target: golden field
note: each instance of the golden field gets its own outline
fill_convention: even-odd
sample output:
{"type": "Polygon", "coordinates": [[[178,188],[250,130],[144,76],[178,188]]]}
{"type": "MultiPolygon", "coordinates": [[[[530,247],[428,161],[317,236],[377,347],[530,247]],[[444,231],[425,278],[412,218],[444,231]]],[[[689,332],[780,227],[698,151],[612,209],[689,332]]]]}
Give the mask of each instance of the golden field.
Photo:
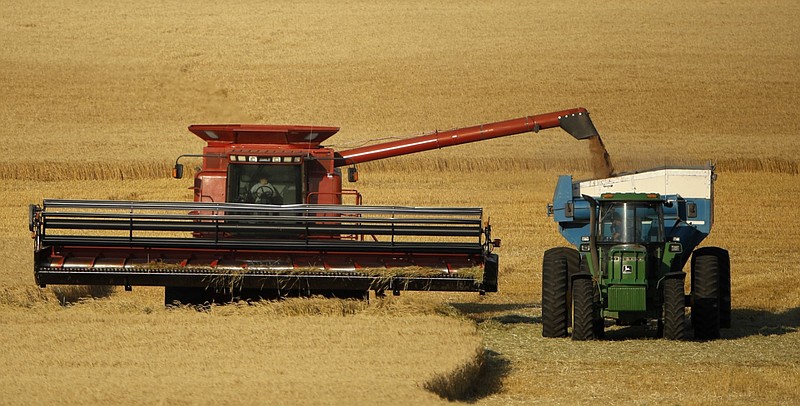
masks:
{"type": "Polygon", "coordinates": [[[457,397],[481,404],[582,403],[799,403],[796,382],[800,381],[800,255],[795,247],[800,235],[795,198],[800,192],[799,124],[791,112],[800,99],[800,6],[794,2],[644,2],[594,5],[575,2],[247,2],[4,2],[0,22],[0,122],[5,153],[0,159],[0,281],[1,403],[219,403],[342,404],[371,400],[393,404],[446,403],[425,387],[454,383],[463,374],[478,382],[457,397]],[[379,138],[411,135],[580,106],[588,108],[618,170],[713,161],[717,164],[715,227],[705,244],[729,248],[732,260],[733,327],[716,342],[670,342],[641,337],[649,332],[631,328],[611,330],[608,341],[581,343],[541,337],[539,302],[541,253],[564,242],[545,212],[558,174],[590,177],[589,147],[556,129],[362,165],[358,187],[369,204],[485,207],[496,238],[502,238],[500,293],[487,295],[421,293],[363,303],[315,299],[215,307],[207,312],[162,308],[162,289],[119,290],[93,300],[76,300],[76,289],[34,287],[26,206],[46,198],[188,200],[191,180],[170,180],[168,171],[178,154],[199,152],[203,144],[185,129],[191,123],[245,122],[335,125],[343,128],[330,142],[338,148],[353,147],[379,138]]]}

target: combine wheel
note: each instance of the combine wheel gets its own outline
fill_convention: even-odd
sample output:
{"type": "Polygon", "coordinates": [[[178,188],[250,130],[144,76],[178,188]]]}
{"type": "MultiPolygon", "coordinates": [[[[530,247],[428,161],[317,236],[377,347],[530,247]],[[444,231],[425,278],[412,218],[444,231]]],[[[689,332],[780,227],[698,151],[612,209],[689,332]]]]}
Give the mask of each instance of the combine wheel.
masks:
{"type": "Polygon", "coordinates": [[[684,284],[684,279],[676,277],[668,278],[664,281],[664,291],[663,334],[664,338],[671,340],[683,340],[685,332],[685,307],[684,284]]]}
{"type": "Polygon", "coordinates": [[[574,249],[563,247],[548,249],[544,255],[542,269],[542,313],[543,337],[565,337],[567,333],[567,327],[569,303],[569,275],[578,271],[580,262],[580,254],[574,249]]]}
{"type": "Polygon", "coordinates": [[[165,286],[165,305],[168,306],[193,305],[202,305],[211,301],[211,296],[204,288],[175,287],[165,286]]]}
{"type": "Polygon", "coordinates": [[[718,256],[699,250],[692,256],[692,308],[691,315],[696,339],[707,340],[719,338],[720,334],[720,262],[718,256]]]}
{"type": "Polygon", "coordinates": [[[580,341],[591,340],[595,338],[595,311],[593,287],[593,281],[587,277],[579,277],[572,281],[572,339],[580,341]]]}

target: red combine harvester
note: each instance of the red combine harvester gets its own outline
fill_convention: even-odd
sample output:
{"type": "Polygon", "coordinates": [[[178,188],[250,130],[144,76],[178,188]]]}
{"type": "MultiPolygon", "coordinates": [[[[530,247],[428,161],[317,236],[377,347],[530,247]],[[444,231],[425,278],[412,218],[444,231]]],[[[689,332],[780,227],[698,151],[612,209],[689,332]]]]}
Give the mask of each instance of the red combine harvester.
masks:
{"type": "Polygon", "coordinates": [[[371,289],[381,296],[387,289],[397,295],[401,290],[497,292],[498,256],[491,251],[500,242],[490,238],[490,225],[484,223],[481,208],[457,208],[365,206],[357,190],[343,189],[340,167],[348,167],[350,182],[357,178],[355,164],[559,126],[578,140],[598,135],[585,109],[578,108],[441,132],[338,152],[320,144],[339,131],[337,127],[254,125],[192,125],[188,129],[208,143],[201,155],[183,155],[177,159],[173,177],[182,178],[183,166],[177,162],[184,156],[202,157],[202,166],[194,180],[194,202],[51,200],[30,207],[30,227],[35,240],[34,269],[37,284],[118,285],[130,290],[133,286],[165,286],[165,303],[225,302],[241,298],[269,298],[318,294],[339,297],[365,297],[371,289]]]}

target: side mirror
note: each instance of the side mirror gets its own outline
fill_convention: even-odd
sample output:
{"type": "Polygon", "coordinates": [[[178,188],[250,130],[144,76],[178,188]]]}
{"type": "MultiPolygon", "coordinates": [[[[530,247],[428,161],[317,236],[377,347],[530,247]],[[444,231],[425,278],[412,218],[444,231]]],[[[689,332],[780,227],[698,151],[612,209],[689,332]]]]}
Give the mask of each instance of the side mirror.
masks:
{"type": "Polygon", "coordinates": [[[358,180],[358,171],[356,167],[351,167],[349,168],[348,169],[348,182],[357,182],[358,180]]]}
{"type": "Polygon", "coordinates": [[[183,176],[183,170],[184,168],[182,164],[176,163],[174,168],[173,169],[172,175],[174,179],[181,179],[183,176]]]}

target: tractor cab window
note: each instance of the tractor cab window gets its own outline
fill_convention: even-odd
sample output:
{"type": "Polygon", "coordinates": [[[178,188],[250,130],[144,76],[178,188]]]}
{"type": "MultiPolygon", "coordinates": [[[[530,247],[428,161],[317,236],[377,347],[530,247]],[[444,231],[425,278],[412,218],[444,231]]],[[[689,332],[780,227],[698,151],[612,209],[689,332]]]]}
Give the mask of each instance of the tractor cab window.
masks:
{"type": "Polygon", "coordinates": [[[297,204],[302,203],[302,186],[301,165],[297,164],[286,165],[266,164],[230,164],[228,171],[228,186],[227,201],[232,202],[267,204],[297,204]]]}
{"type": "Polygon", "coordinates": [[[628,243],[644,244],[664,241],[662,214],[660,203],[642,202],[606,202],[601,205],[599,242],[628,243]]]}

